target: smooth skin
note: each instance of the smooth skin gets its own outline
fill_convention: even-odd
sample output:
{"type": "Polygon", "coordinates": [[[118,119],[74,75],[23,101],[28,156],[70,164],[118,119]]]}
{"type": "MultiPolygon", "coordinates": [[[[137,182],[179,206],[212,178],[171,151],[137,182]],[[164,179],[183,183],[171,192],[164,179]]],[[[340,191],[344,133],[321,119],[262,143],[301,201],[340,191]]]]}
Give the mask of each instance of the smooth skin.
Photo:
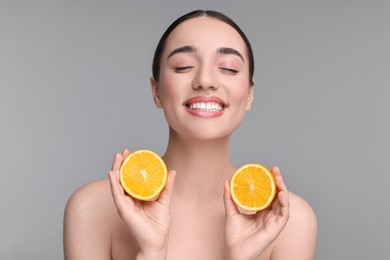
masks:
{"type": "Polygon", "coordinates": [[[315,215],[310,206],[301,198],[288,191],[278,167],[271,170],[275,177],[278,193],[271,207],[251,216],[240,214],[231,198],[228,182],[236,169],[232,164],[229,157],[230,136],[239,125],[252,104],[254,84],[248,78],[249,71],[245,44],[239,34],[227,24],[212,18],[201,17],[188,20],[179,25],[168,38],[162,57],[159,81],[151,80],[153,98],[157,107],[162,108],[169,125],[169,137],[168,146],[163,158],[169,170],[168,183],[156,201],[150,202],[141,202],[126,195],[119,182],[119,167],[130,150],[116,154],[108,178],[83,186],[72,195],[66,207],[64,223],[64,242],[65,260],[89,259],[242,259],[305,260],[314,259],[317,234],[317,224],[315,215]],[[201,113],[197,116],[188,112],[185,104],[191,97],[217,97],[227,104],[221,115],[208,117],[201,113]],[[226,47],[237,51],[242,56],[219,51],[226,47]],[[178,52],[172,53],[184,46],[191,46],[178,52]]]}

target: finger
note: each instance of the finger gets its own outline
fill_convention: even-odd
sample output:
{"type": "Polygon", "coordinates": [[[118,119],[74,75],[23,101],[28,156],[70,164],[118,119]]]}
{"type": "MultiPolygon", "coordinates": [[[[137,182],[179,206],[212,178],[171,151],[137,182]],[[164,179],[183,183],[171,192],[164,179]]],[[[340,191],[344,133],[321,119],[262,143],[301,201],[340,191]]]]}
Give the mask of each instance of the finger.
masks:
{"type": "Polygon", "coordinates": [[[279,198],[280,191],[277,195],[276,202],[275,206],[274,211],[275,216],[279,216],[281,211],[281,204],[279,198]]]}
{"type": "Polygon", "coordinates": [[[118,198],[122,195],[118,188],[116,186],[117,179],[114,172],[112,171],[113,170],[109,171],[108,175],[110,186],[111,193],[115,204],[117,205],[118,203],[118,198]]]}
{"type": "Polygon", "coordinates": [[[289,193],[287,189],[287,187],[283,180],[282,176],[278,167],[275,167],[271,170],[274,175],[277,188],[279,191],[277,195],[277,199],[274,201],[277,201],[278,215],[279,217],[280,215],[283,220],[283,222],[286,221],[286,223],[289,216],[289,193]]]}
{"type": "Polygon", "coordinates": [[[284,227],[286,224],[289,218],[289,204],[286,197],[286,193],[285,195],[284,192],[280,191],[278,195],[278,199],[280,202],[279,209],[280,207],[279,213],[277,216],[276,221],[280,226],[284,227]]]}
{"type": "Polygon", "coordinates": [[[279,199],[279,193],[278,195],[279,201],[280,201],[282,206],[289,206],[289,193],[281,175],[280,176],[280,172],[279,175],[277,175],[275,179],[277,187],[279,191],[282,195],[281,194],[279,199]]]}
{"type": "Polygon", "coordinates": [[[112,170],[115,171],[119,171],[122,161],[122,155],[119,153],[118,153],[114,156],[114,160],[112,166],[112,170]]]}
{"type": "Polygon", "coordinates": [[[125,160],[127,158],[130,153],[131,152],[127,149],[124,149],[122,152],[122,159],[125,160]]]}
{"type": "Polygon", "coordinates": [[[281,213],[281,215],[288,215],[289,211],[289,203],[288,192],[281,191],[278,195],[278,199],[280,203],[281,213]]]}
{"type": "Polygon", "coordinates": [[[273,209],[275,209],[278,205],[279,204],[278,195],[280,191],[281,190],[277,189],[276,192],[275,196],[272,202],[271,207],[273,209]]]}
{"type": "MultiPolygon", "coordinates": [[[[123,205],[125,202],[126,196],[124,191],[122,187],[119,182],[119,173],[118,171],[114,172],[115,171],[110,171],[109,174],[109,179],[112,196],[115,204],[119,211],[123,206],[123,205]]],[[[128,201],[131,202],[132,202],[132,200],[128,201]]]]}
{"type": "Polygon", "coordinates": [[[278,167],[273,167],[271,171],[274,176],[276,184],[278,190],[281,190],[287,192],[287,188],[283,180],[283,178],[278,167]]]}
{"type": "Polygon", "coordinates": [[[259,222],[266,222],[270,221],[270,219],[274,217],[274,209],[266,209],[261,211],[256,214],[256,221],[259,222]]]}
{"type": "Polygon", "coordinates": [[[170,170],[168,174],[168,178],[166,186],[164,188],[160,194],[157,200],[159,202],[167,206],[171,205],[170,204],[173,192],[174,184],[176,175],[176,171],[172,170],[170,170]]]}
{"type": "Polygon", "coordinates": [[[281,206],[282,207],[289,207],[289,199],[288,192],[284,191],[280,191],[278,194],[278,199],[281,206]]]}
{"type": "Polygon", "coordinates": [[[268,215],[269,217],[273,216],[271,217],[277,217],[279,215],[280,211],[280,203],[278,197],[278,193],[277,193],[275,198],[272,203],[270,207],[267,209],[269,214],[268,215]]]}
{"type": "Polygon", "coordinates": [[[223,196],[224,200],[225,214],[227,219],[236,214],[240,214],[239,213],[238,209],[231,197],[229,183],[228,181],[224,181],[224,194],[223,196]]]}

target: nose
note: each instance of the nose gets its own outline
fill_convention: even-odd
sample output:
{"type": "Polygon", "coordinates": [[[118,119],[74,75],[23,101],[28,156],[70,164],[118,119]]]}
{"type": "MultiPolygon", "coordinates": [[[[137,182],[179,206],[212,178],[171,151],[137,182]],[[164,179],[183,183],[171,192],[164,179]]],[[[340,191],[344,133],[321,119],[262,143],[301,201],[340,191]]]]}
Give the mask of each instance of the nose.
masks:
{"type": "Polygon", "coordinates": [[[219,83],[217,78],[216,73],[212,68],[202,67],[200,67],[197,72],[195,77],[193,81],[192,88],[195,90],[217,90],[219,87],[219,83]]]}

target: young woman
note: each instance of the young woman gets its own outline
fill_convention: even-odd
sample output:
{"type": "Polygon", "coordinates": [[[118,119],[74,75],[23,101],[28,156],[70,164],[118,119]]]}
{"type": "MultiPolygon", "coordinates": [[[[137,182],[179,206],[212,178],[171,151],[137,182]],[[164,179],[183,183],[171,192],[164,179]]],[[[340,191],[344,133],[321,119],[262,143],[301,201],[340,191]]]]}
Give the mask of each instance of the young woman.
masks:
{"type": "Polygon", "coordinates": [[[141,202],[126,195],[119,183],[119,168],[124,158],[129,154],[128,150],[116,154],[108,179],[95,182],[82,187],[71,196],[65,211],[64,234],[65,259],[117,259],[266,259],[297,260],[314,259],[317,233],[316,218],[311,208],[302,198],[288,192],[278,168],[271,168],[277,182],[278,194],[271,207],[252,216],[240,214],[230,196],[228,181],[236,169],[229,159],[229,147],[231,134],[239,125],[252,104],[254,85],[253,79],[254,61],[250,44],[245,35],[235,23],[221,13],[210,11],[195,11],[181,17],[172,24],[163,35],[157,47],[153,63],[152,92],[156,106],[163,109],[169,128],[169,143],[163,158],[170,170],[167,185],[155,202],[141,202]]]}

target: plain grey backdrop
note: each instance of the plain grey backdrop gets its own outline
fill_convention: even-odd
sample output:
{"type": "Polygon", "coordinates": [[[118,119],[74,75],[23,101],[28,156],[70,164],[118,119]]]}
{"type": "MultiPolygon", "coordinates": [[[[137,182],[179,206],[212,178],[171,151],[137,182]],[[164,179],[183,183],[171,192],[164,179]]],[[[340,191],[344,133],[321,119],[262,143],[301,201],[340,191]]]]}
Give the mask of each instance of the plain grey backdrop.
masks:
{"type": "Polygon", "coordinates": [[[79,187],[89,182],[106,177],[115,153],[126,147],[130,149],[149,148],[163,155],[167,141],[167,127],[162,111],[154,107],[149,84],[152,56],[158,40],[168,25],[179,16],[194,9],[215,9],[223,12],[235,20],[249,37],[255,53],[255,102],[240,128],[233,136],[231,156],[236,167],[252,160],[270,166],[279,165],[289,189],[306,199],[316,212],[319,225],[317,259],[390,259],[389,191],[390,157],[390,1],[129,1],[0,1],[0,156],[1,166],[0,199],[0,259],[63,259],[62,228],[64,207],[70,195],[79,187]]]}

